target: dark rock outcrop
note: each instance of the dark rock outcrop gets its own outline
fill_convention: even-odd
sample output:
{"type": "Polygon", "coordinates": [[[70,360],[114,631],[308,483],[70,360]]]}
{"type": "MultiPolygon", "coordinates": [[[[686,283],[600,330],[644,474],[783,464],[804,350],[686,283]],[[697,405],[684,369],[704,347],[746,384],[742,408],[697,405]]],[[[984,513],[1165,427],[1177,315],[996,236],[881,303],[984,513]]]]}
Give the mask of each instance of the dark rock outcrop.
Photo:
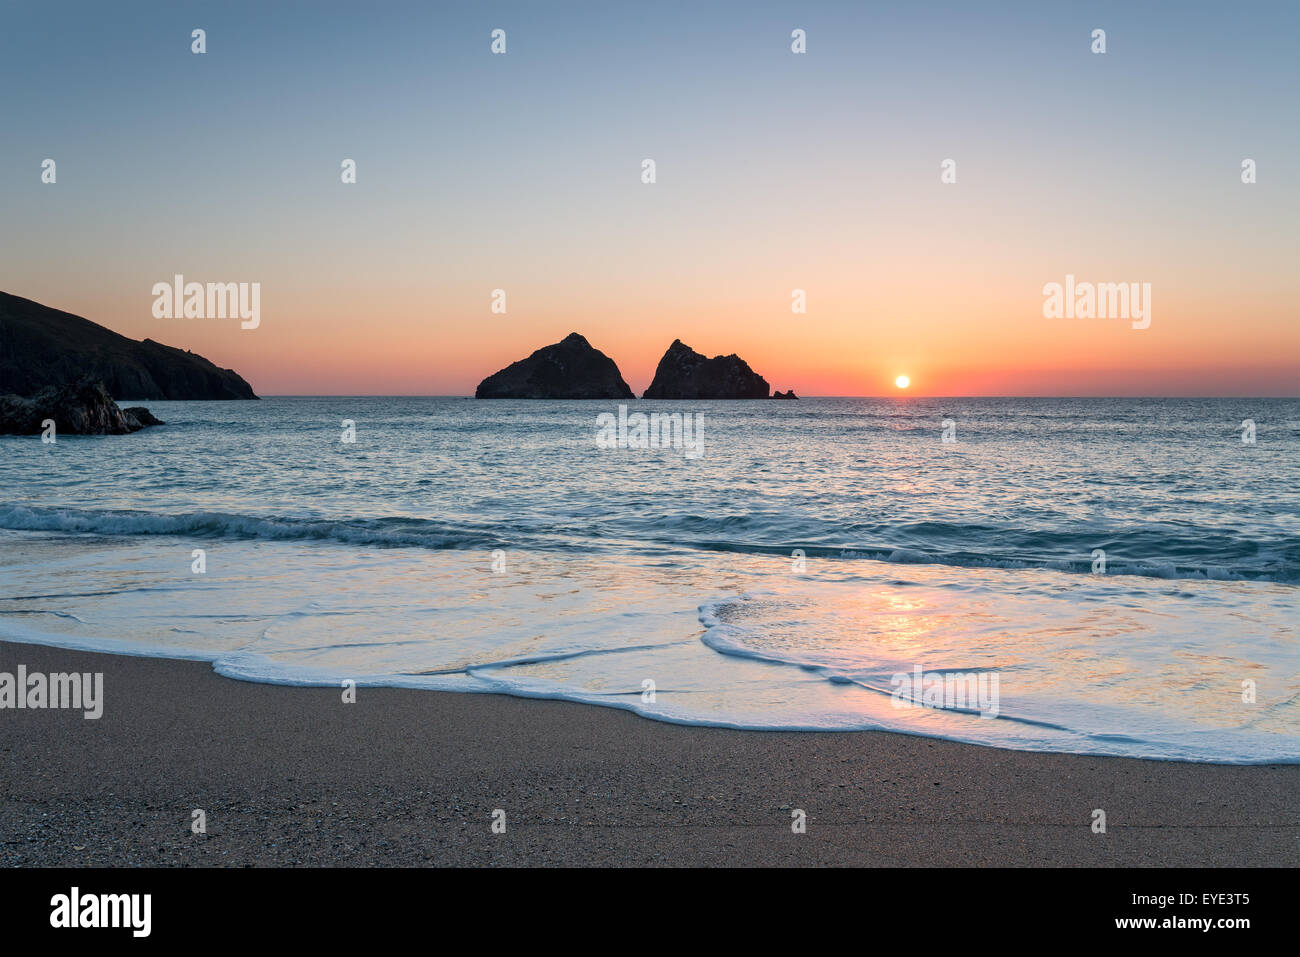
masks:
{"type": "Polygon", "coordinates": [[[613,360],[594,348],[579,333],[572,333],[559,343],[543,347],[527,357],[484,379],[476,389],[476,399],[630,399],[634,397],[613,360]]]}
{"type": "Polygon", "coordinates": [[[75,382],[49,386],[30,398],[11,395],[0,396],[0,434],[40,434],[45,420],[54,420],[57,434],[114,435],[137,431],[146,425],[162,424],[145,409],[139,408],[124,411],[118,407],[102,383],[89,377],[84,377],[75,382]]]}
{"type": "Polygon", "coordinates": [[[133,417],[138,422],[141,427],[166,425],[166,423],[153,416],[147,408],[141,407],[129,407],[122,410],[125,415],[133,417]]]}
{"type": "Polygon", "coordinates": [[[785,393],[778,391],[774,392],[772,396],[773,399],[786,400],[795,400],[799,398],[792,389],[785,393]]]}
{"type": "Polygon", "coordinates": [[[706,357],[687,346],[678,339],[674,341],[659,362],[653,381],[644,394],[644,399],[740,399],[769,398],[770,387],[765,379],[753,371],[747,363],[736,355],[706,357]]]}
{"type": "Polygon", "coordinates": [[[181,400],[206,399],[257,399],[250,385],[232,370],[223,370],[201,356],[150,340],[134,341],[86,319],[0,291],[0,392],[29,397],[50,385],[69,384],[86,375],[102,382],[112,397],[181,400]]]}

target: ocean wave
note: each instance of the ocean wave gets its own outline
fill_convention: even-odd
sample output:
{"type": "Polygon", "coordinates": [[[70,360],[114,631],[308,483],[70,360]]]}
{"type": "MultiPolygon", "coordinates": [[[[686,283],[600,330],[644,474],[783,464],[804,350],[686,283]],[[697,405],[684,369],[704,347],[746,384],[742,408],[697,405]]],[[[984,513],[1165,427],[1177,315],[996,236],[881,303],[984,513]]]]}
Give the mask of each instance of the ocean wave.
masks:
{"type": "Polygon", "coordinates": [[[215,512],[157,513],[132,510],[92,510],[16,506],[0,509],[0,528],[23,531],[37,531],[108,536],[183,536],[205,538],[257,539],[273,541],[331,541],[350,545],[444,549],[495,547],[505,543],[488,531],[451,527],[427,520],[408,518],[385,518],[342,521],[283,517],[263,517],[215,512]]]}
{"type": "Polygon", "coordinates": [[[994,569],[1054,571],[1075,574],[1093,574],[1093,548],[1106,550],[1105,576],[1126,575],[1165,579],[1276,582],[1286,584],[1300,583],[1300,542],[1286,534],[1274,539],[1238,537],[1217,529],[1173,528],[1095,531],[1000,528],[983,524],[937,522],[850,526],[843,533],[898,539],[896,544],[826,545],[835,528],[825,523],[806,523],[812,544],[787,537],[801,530],[797,521],[760,515],[681,515],[596,523],[564,522],[559,518],[528,524],[452,524],[409,516],[342,519],[244,515],[211,511],[162,513],[134,510],[99,510],[16,505],[0,508],[0,529],[107,536],[173,536],[281,541],[316,541],[380,548],[465,549],[527,548],[587,553],[630,543],[700,551],[792,557],[799,550],[805,558],[994,569]],[[765,532],[778,541],[760,540],[765,532]]]}
{"type": "MultiPolygon", "coordinates": [[[[795,550],[801,551],[804,557],[837,560],[861,560],[903,565],[920,564],[959,568],[1055,571],[1074,574],[1093,574],[1093,558],[1016,557],[965,550],[922,549],[914,547],[876,546],[843,547],[788,544],[780,545],[711,541],[688,543],[692,547],[723,552],[771,554],[790,559],[795,550]]],[[[1300,564],[1282,559],[1268,559],[1259,564],[1236,563],[1225,564],[1167,559],[1138,559],[1111,553],[1108,559],[1104,576],[1124,575],[1175,580],[1255,581],[1291,584],[1300,582],[1300,564]]],[[[1078,548],[1062,549],[1078,555],[1078,548]]]]}

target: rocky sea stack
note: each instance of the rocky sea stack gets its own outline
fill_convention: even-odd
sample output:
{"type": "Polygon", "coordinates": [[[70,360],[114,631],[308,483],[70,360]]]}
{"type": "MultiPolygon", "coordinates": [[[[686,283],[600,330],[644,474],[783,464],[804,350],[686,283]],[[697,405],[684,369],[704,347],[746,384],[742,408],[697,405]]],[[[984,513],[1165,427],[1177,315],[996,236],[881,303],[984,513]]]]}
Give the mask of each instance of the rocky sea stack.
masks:
{"type": "Polygon", "coordinates": [[[46,419],[54,421],[56,434],[115,435],[135,432],[146,426],[164,424],[143,408],[120,409],[102,383],[90,377],[83,377],[75,382],[49,386],[30,397],[11,395],[0,396],[0,434],[34,435],[44,432],[46,419]]]}
{"type": "Polygon", "coordinates": [[[529,356],[484,379],[476,389],[476,399],[632,399],[634,395],[622,377],[614,361],[592,347],[581,334],[572,333],[560,342],[537,350],[529,356]]]}
{"type": "Polygon", "coordinates": [[[0,392],[30,397],[50,386],[68,385],[86,376],[102,383],[112,397],[175,400],[257,399],[250,385],[232,370],[221,369],[201,356],[147,339],[138,342],[83,318],[0,291],[0,392]]]}
{"type": "Polygon", "coordinates": [[[736,355],[706,357],[687,346],[679,339],[674,341],[659,362],[653,381],[644,394],[644,399],[767,399],[771,388],[765,379],[753,371],[747,363],[736,355]]]}

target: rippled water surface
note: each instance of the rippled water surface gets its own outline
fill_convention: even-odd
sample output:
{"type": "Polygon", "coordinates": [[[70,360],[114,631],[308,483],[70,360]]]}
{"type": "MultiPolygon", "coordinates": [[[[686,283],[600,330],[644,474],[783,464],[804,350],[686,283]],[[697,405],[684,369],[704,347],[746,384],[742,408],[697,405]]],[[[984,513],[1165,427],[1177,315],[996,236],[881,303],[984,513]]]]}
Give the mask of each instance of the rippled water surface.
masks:
{"type": "Polygon", "coordinates": [[[618,403],[332,398],[229,403],[146,403],[168,425],[127,437],[0,438],[0,633],[9,638],[210,659],[225,673],[257,680],[388,684],[561,697],[629,708],[662,720],[766,728],[888,728],[1010,747],[1237,762],[1300,759],[1300,608],[1300,400],[802,400],[798,402],[629,403],[629,411],[703,414],[703,452],[597,448],[597,416],[618,403]],[[998,714],[900,706],[893,675],[997,674],[998,714]],[[345,418],[356,423],[356,443],[340,443],[345,418]],[[1256,442],[1241,442],[1245,419],[1256,422],[1256,442]],[[205,551],[206,572],[192,571],[193,549],[205,551]]]}

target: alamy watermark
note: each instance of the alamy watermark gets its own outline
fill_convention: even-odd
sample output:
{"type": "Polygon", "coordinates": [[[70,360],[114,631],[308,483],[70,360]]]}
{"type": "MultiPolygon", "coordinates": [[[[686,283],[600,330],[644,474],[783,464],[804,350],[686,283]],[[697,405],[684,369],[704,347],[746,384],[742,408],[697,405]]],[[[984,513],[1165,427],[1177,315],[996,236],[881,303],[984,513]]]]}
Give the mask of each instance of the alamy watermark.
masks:
{"type": "Polygon", "coordinates": [[[603,450],[617,449],[644,450],[653,449],[674,449],[682,451],[687,459],[696,459],[703,453],[704,413],[628,413],[626,405],[619,404],[617,415],[605,412],[597,416],[596,446],[603,450]]]}
{"type": "Polygon", "coordinates": [[[18,665],[15,672],[0,672],[0,709],[32,710],[53,709],[83,710],[83,717],[88,720],[97,720],[103,715],[103,673],[56,673],[28,672],[26,665],[18,665]]]}
{"type": "Polygon", "coordinates": [[[897,708],[927,707],[979,713],[981,718],[996,718],[999,713],[999,673],[986,671],[974,672],[924,672],[920,665],[915,665],[911,674],[904,672],[896,673],[891,679],[893,706],[897,708]]]}
{"type": "Polygon", "coordinates": [[[151,932],[151,915],[152,895],[147,893],[100,894],[84,893],[76,886],[72,886],[68,894],[55,894],[51,899],[50,927],[58,929],[97,928],[122,928],[131,930],[133,938],[147,938],[151,932]]]}
{"type": "Polygon", "coordinates": [[[1151,283],[1076,282],[1073,274],[1067,274],[1064,283],[1049,282],[1043,286],[1042,293],[1045,298],[1042,309],[1044,318],[1110,318],[1131,319],[1132,329],[1147,329],[1151,322],[1151,283]]]}
{"type": "Polygon", "coordinates": [[[172,283],[160,282],[153,285],[151,293],[155,298],[152,310],[153,317],[161,319],[187,318],[240,318],[242,329],[256,329],[260,324],[260,282],[241,282],[213,283],[185,282],[182,274],[175,274],[172,283]]]}

